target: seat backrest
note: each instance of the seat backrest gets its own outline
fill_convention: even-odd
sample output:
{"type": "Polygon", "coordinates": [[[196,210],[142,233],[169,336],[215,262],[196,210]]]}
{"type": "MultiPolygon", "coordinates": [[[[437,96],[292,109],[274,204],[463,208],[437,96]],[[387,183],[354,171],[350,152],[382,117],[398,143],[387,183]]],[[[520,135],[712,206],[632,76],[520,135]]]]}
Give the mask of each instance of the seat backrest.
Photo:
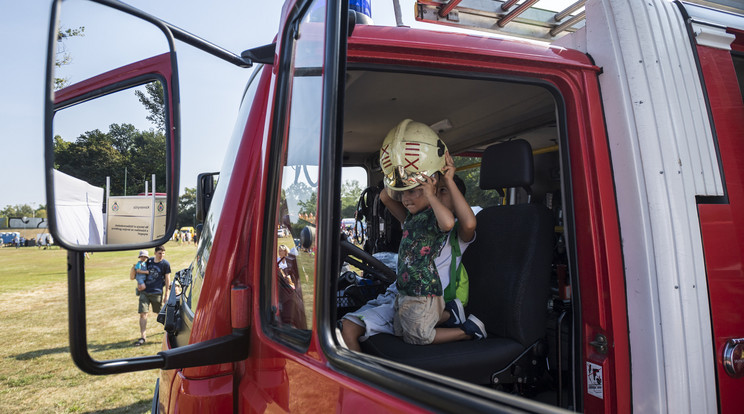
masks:
{"type": "MultiPolygon", "coordinates": [[[[553,231],[553,219],[548,209],[541,204],[522,204],[518,205],[488,207],[477,214],[476,239],[463,255],[463,261],[470,278],[470,300],[468,311],[483,321],[490,336],[507,337],[527,346],[544,336],[546,328],[547,304],[552,259],[553,231]]],[[[506,187],[528,187],[532,184],[533,168],[531,147],[526,141],[517,140],[491,146],[484,153],[481,166],[481,189],[494,189],[506,187]]]]}

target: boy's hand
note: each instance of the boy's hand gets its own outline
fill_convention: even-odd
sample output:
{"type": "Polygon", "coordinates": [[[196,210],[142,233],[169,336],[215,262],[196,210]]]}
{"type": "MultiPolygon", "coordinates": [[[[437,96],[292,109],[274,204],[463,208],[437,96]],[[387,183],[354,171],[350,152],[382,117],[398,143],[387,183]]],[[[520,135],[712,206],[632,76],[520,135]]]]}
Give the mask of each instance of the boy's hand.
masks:
{"type": "Polygon", "coordinates": [[[447,150],[445,153],[445,167],[443,167],[442,172],[444,179],[449,180],[453,180],[456,170],[453,159],[447,150]]]}
{"type": "Polygon", "coordinates": [[[436,198],[437,190],[437,179],[433,177],[426,175],[422,173],[423,180],[421,179],[416,179],[421,185],[422,191],[423,189],[423,194],[427,199],[431,200],[432,197],[436,198]]]}

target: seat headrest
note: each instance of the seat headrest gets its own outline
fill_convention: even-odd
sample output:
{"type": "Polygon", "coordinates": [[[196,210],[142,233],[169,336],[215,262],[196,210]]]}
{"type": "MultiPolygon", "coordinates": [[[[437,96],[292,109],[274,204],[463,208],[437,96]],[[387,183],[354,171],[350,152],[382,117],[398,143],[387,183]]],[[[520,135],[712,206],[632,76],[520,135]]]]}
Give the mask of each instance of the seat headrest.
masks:
{"type": "Polygon", "coordinates": [[[532,149],[527,141],[520,139],[490,146],[484,151],[481,162],[480,180],[479,185],[483,190],[494,189],[501,191],[502,188],[522,187],[528,190],[534,179],[534,173],[532,149]]]}

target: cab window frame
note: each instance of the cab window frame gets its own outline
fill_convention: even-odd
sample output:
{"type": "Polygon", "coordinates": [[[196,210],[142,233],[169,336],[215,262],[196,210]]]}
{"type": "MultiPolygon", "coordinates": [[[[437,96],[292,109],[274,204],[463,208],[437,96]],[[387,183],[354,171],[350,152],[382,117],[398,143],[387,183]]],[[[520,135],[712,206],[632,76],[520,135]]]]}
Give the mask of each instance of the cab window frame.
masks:
{"type": "MultiPolygon", "coordinates": [[[[276,232],[277,216],[282,180],[282,172],[286,155],[285,150],[289,137],[291,102],[294,74],[293,69],[299,30],[303,19],[310,13],[311,7],[317,0],[297,1],[290,11],[286,23],[282,28],[278,66],[275,71],[276,76],[273,111],[270,115],[272,128],[269,138],[267,192],[263,221],[263,228],[273,230],[263,232],[262,245],[272,247],[263,249],[259,298],[260,320],[262,332],[273,340],[301,353],[306,353],[311,343],[312,329],[303,330],[275,324],[272,308],[274,281],[275,277],[277,236],[276,232]]],[[[321,118],[319,142],[320,164],[318,181],[326,184],[317,186],[318,201],[317,210],[322,211],[324,205],[320,198],[328,197],[323,193],[332,189],[341,177],[332,182],[324,181],[325,174],[323,170],[326,159],[323,149],[329,141],[337,141],[334,136],[328,137],[328,125],[337,130],[335,120],[329,122],[327,116],[330,108],[337,108],[336,102],[327,102],[329,87],[329,74],[334,76],[334,71],[329,69],[327,63],[335,58],[335,54],[329,55],[328,45],[338,42],[334,22],[329,23],[328,16],[334,16],[340,22],[340,9],[346,10],[345,5],[339,5],[335,2],[319,0],[325,3],[325,12],[322,68],[321,106],[321,118]]],[[[323,278],[316,278],[314,296],[316,309],[320,300],[318,292],[324,289],[323,278]]],[[[321,255],[316,255],[316,274],[320,273],[323,267],[321,255]]],[[[313,324],[318,324],[321,312],[314,310],[312,318],[313,324]]],[[[316,243],[322,239],[323,232],[316,233],[316,243]]],[[[319,252],[322,246],[316,246],[319,252]]]]}
{"type": "MultiPolygon", "coordinates": [[[[318,334],[321,339],[321,346],[332,368],[385,390],[397,390],[403,395],[420,401],[428,406],[454,411],[493,412],[495,402],[506,409],[532,407],[537,411],[545,408],[529,399],[510,395],[478,385],[460,382],[454,387],[450,377],[433,373],[423,374],[416,368],[367,354],[349,351],[339,344],[331,328],[324,332],[321,324],[318,334]],[[446,396],[441,392],[447,389],[446,396]]],[[[581,343],[581,299],[579,293],[579,269],[577,260],[576,227],[571,170],[569,139],[567,126],[570,118],[567,112],[568,107],[561,88],[543,78],[518,76],[490,73],[474,73],[456,69],[448,69],[368,63],[349,63],[346,69],[396,72],[502,82],[509,82],[540,87],[552,96],[555,106],[555,119],[557,123],[557,138],[560,144],[559,158],[562,177],[560,185],[563,200],[565,227],[567,242],[569,269],[572,275],[572,292],[575,304],[572,317],[575,328],[572,334],[574,343],[581,343]]],[[[333,303],[335,291],[332,287],[337,281],[337,273],[327,288],[326,303],[333,303]]],[[[573,371],[581,374],[581,357],[573,360],[573,371]]],[[[574,393],[581,389],[581,378],[579,374],[574,376],[574,393]]],[[[335,320],[335,308],[324,317],[335,320]]],[[[581,406],[581,399],[575,394],[572,399],[581,406]]],[[[343,125],[343,117],[338,122],[343,125]]]]}

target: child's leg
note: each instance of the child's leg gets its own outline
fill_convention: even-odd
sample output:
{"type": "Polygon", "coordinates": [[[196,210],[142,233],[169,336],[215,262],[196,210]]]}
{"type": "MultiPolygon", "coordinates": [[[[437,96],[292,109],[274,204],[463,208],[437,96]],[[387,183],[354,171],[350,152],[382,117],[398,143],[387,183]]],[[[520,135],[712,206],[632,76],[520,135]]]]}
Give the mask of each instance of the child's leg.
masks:
{"type": "Polygon", "coordinates": [[[446,322],[450,319],[451,315],[449,311],[446,308],[442,313],[437,323],[437,325],[440,325],[446,322]]]}
{"type": "Polygon", "coordinates": [[[348,348],[353,351],[361,352],[361,349],[359,341],[360,337],[365,334],[366,328],[351,321],[347,319],[343,319],[342,324],[342,329],[341,331],[342,337],[348,348]]]}
{"type": "Polygon", "coordinates": [[[436,328],[436,333],[432,344],[436,344],[459,341],[464,340],[468,340],[472,339],[472,336],[466,334],[465,331],[460,328],[436,328]]]}
{"type": "Polygon", "coordinates": [[[442,314],[444,307],[444,303],[441,296],[429,297],[415,297],[399,295],[396,300],[396,304],[397,308],[394,321],[394,327],[395,335],[403,337],[404,342],[416,345],[424,345],[431,344],[434,340],[436,333],[435,327],[442,314]]]}

